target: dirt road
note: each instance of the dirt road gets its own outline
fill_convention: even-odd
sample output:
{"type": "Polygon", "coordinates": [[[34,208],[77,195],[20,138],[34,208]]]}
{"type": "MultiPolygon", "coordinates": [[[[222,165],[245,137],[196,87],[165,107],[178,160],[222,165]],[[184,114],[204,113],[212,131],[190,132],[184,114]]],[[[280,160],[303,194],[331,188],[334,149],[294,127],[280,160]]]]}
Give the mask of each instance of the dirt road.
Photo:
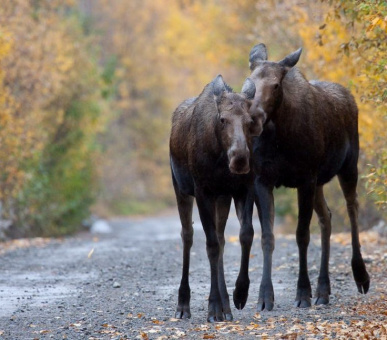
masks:
{"type": "MultiPolygon", "coordinates": [[[[332,295],[330,305],[305,309],[293,308],[297,279],[298,257],[294,236],[276,235],[273,276],[275,293],[275,306],[273,312],[255,313],[262,267],[258,221],[254,221],[257,236],[253,245],[250,273],[251,285],[248,302],[244,310],[240,311],[233,308],[234,322],[209,325],[206,321],[209,287],[209,264],[206,256],[204,236],[199,219],[195,216],[195,232],[190,274],[192,320],[177,320],[173,318],[177,299],[177,291],[181,276],[182,250],[180,236],[180,223],[175,212],[150,218],[116,219],[110,222],[114,230],[110,235],[98,236],[85,233],[69,239],[37,242],[35,246],[8,251],[0,255],[0,339],[178,339],[232,339],[279,338],[297,339],[316,338],[348,338],[348,334],[362,335],[369,331],[384,336],[387,315],[386,292],[387,245],[372,234],[367,234],[363,252],[372,281],[370,293],[361,297],[357,292],[350,268],[351,249],[348,234],[333,237],[331,264],[332,295]]],[[[237,236],[239,228],[236,217],[233,213],[228,222],[225,255],[226,282],[231,297],[239,267],[240,249],[237,236]]],[[[319,262],[320,247],[317,235],[312,238],[309,249],[309,264],[312,287],[316,286],[319,262]]]]}

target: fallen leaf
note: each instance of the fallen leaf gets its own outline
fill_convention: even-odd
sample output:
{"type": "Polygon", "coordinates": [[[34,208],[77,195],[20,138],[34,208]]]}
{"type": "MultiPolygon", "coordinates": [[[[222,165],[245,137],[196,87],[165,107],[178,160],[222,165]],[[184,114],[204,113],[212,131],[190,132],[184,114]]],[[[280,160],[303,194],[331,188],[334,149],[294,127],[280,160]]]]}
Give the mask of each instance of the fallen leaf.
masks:
{"type": "Polygon", "coordinates": [[[158,320],[153,320],[151,321],[155,324],[163,324],[163,322],[158,320]]]}
{"type": "Polygon", "coordinates": [[[258,313],[255,313],[253,317],[255,319],[260,319],[261,317],[262,316],[258,313]]]}
{"type": "Polygon", "coordinates": [[[228,238],[228,242],[233,243],[239,242],[239,236],[229,236],[228,238]]]}
{"type": "Polygon", "coordinates": [[[209,334],[205,333],[203,336],[203,339],[215,339],[215,335],[213,334],[209,334]]]}
{"type": "Polygon", "coordinates": [[[87,258],[88,256],[89,260],[94,252],[94,248],[92,248],[88,254],[87,258]]]}

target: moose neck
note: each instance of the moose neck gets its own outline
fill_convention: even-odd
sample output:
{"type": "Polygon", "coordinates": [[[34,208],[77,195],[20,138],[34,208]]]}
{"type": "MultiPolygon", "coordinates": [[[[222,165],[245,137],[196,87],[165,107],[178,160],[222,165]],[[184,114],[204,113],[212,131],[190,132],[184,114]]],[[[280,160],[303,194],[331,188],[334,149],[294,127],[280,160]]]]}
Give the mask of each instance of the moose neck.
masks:
{"type": "Polygon", "coordinates": [[[294,67],[287,73],[282,82],[283,93],[282,100],[278,107],[271,116],[271,119],[276,127],[277,131],[286,130],[287,133],[301,129],[305,121],[309,120],[308,113],[306,109],[308,98],[310,95],[310,85],[303,75],[298,69],[294,67]]]}

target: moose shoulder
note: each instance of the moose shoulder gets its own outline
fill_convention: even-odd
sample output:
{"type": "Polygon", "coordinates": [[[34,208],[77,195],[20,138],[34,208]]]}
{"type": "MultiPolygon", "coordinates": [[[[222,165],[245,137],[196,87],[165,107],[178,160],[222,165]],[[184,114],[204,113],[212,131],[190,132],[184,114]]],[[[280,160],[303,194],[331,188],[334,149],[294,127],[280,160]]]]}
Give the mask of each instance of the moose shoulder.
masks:
{"type": "Polygon", "coordinates": [[[234,293],[234,299],[242,309],[246,303],[249,284],[248,271],[249,256],[254,233],[252,225],[253,195],[253,173],[251,169],[252,157],[252,136],[258,136],[262,131],[262,122],[258,116],[248,113],[255,91],[254,83],[247,78],[240,94],[234,93],[224,82],[220,75],[208,84],[197,98],[186,100],[177,108],[173,115],[170,143],[170,161],[174,188],[182,227],[183,255],[183,270],[176,312],[176,318],[187,318],[191,317],[190,306],[190,290],[188,277],[191,245],[193,240],[192,215],[193,197],[195,197],[206,238],[207,252],[211,270],[211,285],[208,310],[208,321],[233,320],[224,277],[223,263],[224,231],[230,208],[231,201],[233,197],[241,227],[240,236],[242,248],[241,268],[234,293]]]}
{"type": "Polygon", "coordinates": [[[321,229],[322,249],[321,266],[315,298],[315,304],[328,304],[330,291],[329,269],[329,242],[331,231],[331,215],[323,194],[323,185],[337,175],[347,203],[347,208],[351,223],[353,252],[352,269],[359,292],[366,293],[369,287],[369,279],[360,250],[357,219],[358,209],[356,189],[358,176],[357,165],[359,150],[358,127],[358,112],[356,104],[350,92],[339,84],[315,81],[308,82],[295,66],[301,54],[301,49],[295,51],[279,62],[268,62],[265,44],[257,44],[250,52],[251,78],[257,87],[251,110],[251,114],[262,114],[265,120],[264,130],[260,137],[254,140],[254,160],[256,176],[255,185],[256,199],[262,230],[262,245],[264,256],[264,267],[258,302],[258,310],[273,309],[274,294],[271,278],[271,266],[274,243],[273,227],[274,209],[273,188],[280,186],[297,188],[299,213],[297,232],[300,264],[295,305],[299,307],[310,307],[311,289],[307,268],[307,250],[309,242],[309,225],[313,210],[317,213],[321,229]]]}

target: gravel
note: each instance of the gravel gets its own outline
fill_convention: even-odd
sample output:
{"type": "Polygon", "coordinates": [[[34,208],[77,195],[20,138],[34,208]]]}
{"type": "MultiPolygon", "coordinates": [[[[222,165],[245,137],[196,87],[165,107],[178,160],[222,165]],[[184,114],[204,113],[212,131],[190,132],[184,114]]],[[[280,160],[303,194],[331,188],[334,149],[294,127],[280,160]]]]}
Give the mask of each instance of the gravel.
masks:
{"type": "MultiPolygon", "coordinates": [[[[341,306],[360,303],[365,299],[372,298],[373,290],[365,297],[358,295],[350,267],[351,247],[333,244],[331,254],[331,274],[332,292],[330,305],[301,309],[294,308],[298,267],[298,254],[294,235],[276,234],[276,246],[273,263],[273,282],[275,293],[275,306],[273,311],[255,314],[262,268],[262,255],[259,236],[259,223],[255,219],[256,237],[253,246],[250,267],[250,287],[249,298],[244,310],[238,311],[232,306],[234,320],[231,324],[222,323],[211,325],[206,322],[208,298],[210,286],[208,261],[206,256],[204,235],[196,212],[194,243],[192,250],[190,274],[192,319],[188,320],[177,320],[173,318],[177,300],[177,292],[181,277],[182,249],[180,237],[180,223],[175,211],[154,217],[114,219],[108,222],[113,231],[105,236],[86,233],[60,240],[54,240],[41,246],[13,250],[0,255],[0,339],[172,339],[176,338],[195,339],[199,338],[240,339],[242,332],[245,339],[255,339],[258,335],[267,334],[271,337],[284,332],[297,322],[303,323],[329,320],[329,322],[350,321],[341,306]]],[[[225,266],[226,283],[231,297],[239,268],[240,248],[237,238],[239,228],[236,216],[232,211],[226,231],[225,266]]],[[[309,266],[312,289],[316,289],[320,255],[320,248],[317,235],[313,235],[309,249],[309,266]]]]}

